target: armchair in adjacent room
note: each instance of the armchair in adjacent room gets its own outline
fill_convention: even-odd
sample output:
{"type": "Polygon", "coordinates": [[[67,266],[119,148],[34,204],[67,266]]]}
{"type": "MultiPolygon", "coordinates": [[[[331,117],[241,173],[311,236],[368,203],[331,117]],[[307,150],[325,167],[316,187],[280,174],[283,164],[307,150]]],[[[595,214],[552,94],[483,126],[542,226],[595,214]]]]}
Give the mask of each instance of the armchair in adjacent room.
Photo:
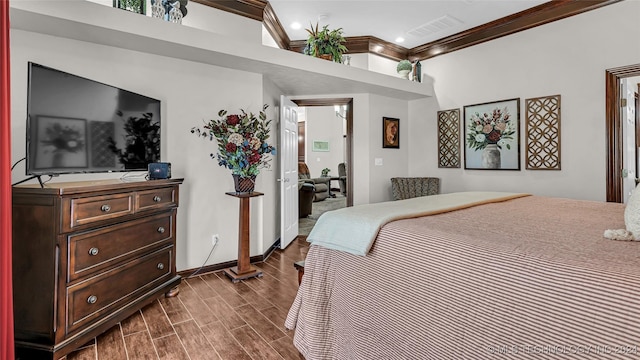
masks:
{"type": "Polygon", "coordinates": [[[423,196],[439,194],[439,178],[427,177],[398,177],[394,178],[391,178],[393,200],[399,200],[423,196]]]}
{"type": "Polygon", "coordinates": [[[312,214],[312,204],[314,199],[315,193],[315,186],[310,183],[306,183],[300,180],[298,185],[299,193],[299,201],[298,205],[299,213],[299,218],[304,218],[312,214]]]}
{"type": "Polygon", "coordinates": [[[346,167],[346,163],[340,163],[338,166],[338,179],[341,193],[345,196],[347,195],[347,178],[346,167]]]}
{"type": "Polygon", "coordinates": [[[298,162],[298,173],[299,181],[310,183],[315,186],[314,202],[324,200],[329,197],[330,177],[311,178],[310,172],[305,162],[298,162]]]}

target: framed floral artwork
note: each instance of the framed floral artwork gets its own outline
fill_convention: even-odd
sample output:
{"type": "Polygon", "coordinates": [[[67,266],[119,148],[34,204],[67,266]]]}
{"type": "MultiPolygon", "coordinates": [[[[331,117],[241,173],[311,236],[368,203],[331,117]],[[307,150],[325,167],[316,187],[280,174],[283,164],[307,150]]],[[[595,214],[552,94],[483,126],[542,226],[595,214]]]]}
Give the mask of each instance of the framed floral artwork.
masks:
{"type": "Polygon", "coordinates": [[[61,169],[86,168],[88,164],[87,137],[87,124],[86,120],[82,119],[48,116],[38,116],[36,123],[35,142],[32,138],[30,146],[35,146],[35,168],[40,169],[61,169]]]}
{"type": "Polygon", "coordinates": [[[520,98],[464,106],[464,135],[465,169],[496,170],[520,170],[520,127],[519,123],[520,113],[520,98]]]}
{"type": "Polygon", "coordinates": [[[392,148],[399,149],[400,145],[399,140],[400,131],[399,130],[399,119],[386,117],[383,117],[383,129],[382,127],[383,138],[382,142],[383,144],[383,148],[392,148]]]}

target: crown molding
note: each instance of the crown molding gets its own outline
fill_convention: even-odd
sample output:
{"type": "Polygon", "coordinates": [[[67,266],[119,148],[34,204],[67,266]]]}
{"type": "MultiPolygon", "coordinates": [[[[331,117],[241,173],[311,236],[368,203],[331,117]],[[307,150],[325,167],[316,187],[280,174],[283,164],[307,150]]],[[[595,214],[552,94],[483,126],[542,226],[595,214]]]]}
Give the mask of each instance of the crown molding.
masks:
{"type": "MultiPolygon", "coordinates": [[[[616,3],[623,0],[553,0],[537,6],[447,37],[409,49],[371,36],[346,37],[346,46],[349,54],[360,53],[371,53],[394,60],[408,59],[412,61],[423,60],[455,51],[568,17],[616,3]]],[[[302,52],[305,45],[305,40],[290,40],[269,2],[265,0],[190,0],[195,2],[263,22],[265,27],[281,49],[302,52]]]]}
{"type": "Polygon", "coordinates": [[[267,1],[267,4],[263,12],[263,23],[265,27],[277,44],[281,49],[290,49],[290,45],[291,41],[284,29],[271,5],[267,1]]]}
{"type": "Polygon", "coordinates": [[[260,21],[263,21],[264,17],[264,11],[269,1],[263,0],[190,0],[193,2],[212,7],[221,10],[232,13],[252,19],[260,21]]]}
{"type": "Polygon", "coordinates": [[[568,17],[592,10],[621,1],[622,0],[553,0],[532,8],[473,28],[436,41],[412,48],[409,52],[409,60],[422,60],[448,53],[495,39],[568,17]]]}

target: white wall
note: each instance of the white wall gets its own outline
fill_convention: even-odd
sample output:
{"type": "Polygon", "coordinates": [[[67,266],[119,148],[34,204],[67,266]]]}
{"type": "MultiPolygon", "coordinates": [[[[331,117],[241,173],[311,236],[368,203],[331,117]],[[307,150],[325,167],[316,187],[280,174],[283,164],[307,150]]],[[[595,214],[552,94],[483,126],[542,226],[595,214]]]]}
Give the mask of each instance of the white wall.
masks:
{"type": "Polygon", "coordinates": [[[411,101],[409,107],[410,128],[409,133],[409,173],[414,176],[440,176],[443,192],[474,190],[493,190],[527,192],[539,195],[598,200],[606,200],[605,99],[605,69],[637,63],[640,59],[640,29],[637,25],[640,12],[640,1],[624,1],[618,3],[448,54],[436,57],[422,62],[423,73],[433,79],[436,98],[411,101]],[[461,169],[438,169],[437,164],[437,110],[460,108],[462,117],[463,106],[517,97],[521,99],[521,171],[465,170],[461,169]],[[524,108],[525,98],[561,94],[561,144],[562,148],[561,171],[525,171],[524,108]]]}
{"type": "Polygon", "coordinates": [[[400,77],[399,76],[396,69],[397,67],[398,61],[389,59],[376,54],[368,53],[358,53],[356,54],[349,54],[351,57],[350,65],[356,67],[396,77],[400,77]]]}
{"type": "MultiPolygon", "coordinates": [[[[182,25],[209,31],[223,35],[232,36],[239,40],[257,43],[262,43],[263,39],[262,30],[262,22],[237,15],[208,6],[191,1],[187,3],[187,14],[182,21],[182,25]]],[[[113,0],[86,0],[88,1],[111,7],[113,6],[113,0]]],[[[146,0],[146,16],[151,16],[151,0],[146,0]]],[[[28,0],[11,0],[14,1],[30,1],[28,0]]],[[[85,1],[83,0],[73,0],[76,1],[85,1]]]]}
{"type": "Polygon", "coordinates": [[[397,67],[398,61],[389,59],[375,54],[367,54],[369,59],[368,64],[368,69],[372,71],[396,77],[400,77],[397,72],[397,67]]]}
{"type": "Polygon", "coordinates": [[[408,139],[410,126],[409,121],[407,102],[400,100],[388,98],[376,95],[371,95],[370,128],[369,137],[370,155],[369,164],[371,168],[370,173],[370,186],[371,192],[369,201],[373,203],[392,200],[390,178],[408,176],[409,170],[409,161],[408,156],[410,147],[408,139]],[[395,118],[399,119],[399,148],[382,148],[383,128],[383,117],[395,118]],[[382,160],[382,165],[375,165],[375,158],[382,160]]]}
{"type": "MultiPolygon", "coordinates": [[[[604,69],[635,63],[640,59],[640,47],[630,40],[640,38],[639,30],[632,25],[640,12],[640,1],[626,1],[422,62],[423,72],[434,79],[435,98],[408,102],[370,94],[327,94],[323,96],[296,96],[296,98],[353,98],[354,124],[353,153],[354,205],[390,200],[390,178],[394,176],[425,175],[442,177],[442,192],[473,190],[529,191],[537,194],[603,200],[605,196],[604,69]],[[521,171],[492,171],[437,168],[436,112],[440,109],[461,108],[465,105],[516,97],[524,98],[562,94],[562,171],[524,171],[524,139],[521,137],[521,171]],[[382,116],[400,118],[400,149],[382,149],[382,116]],[[383,160],[383,166],[374,166],[375,157],[383,160]]],[[[173,177],[184,177],[178,214],[178,270],[193,269],[202,265],[210,249],[211,234],[220,234],[221,241],[205,265],[235,260],[237,256],[238,200],[223,193],[233,189],[229,170],[219,167],[207,154],[215,151],[214,144],[194,137],[188,129],[216,115],[219,109],[236,110],[240,108],[258,110],[264,102],[270,104],[269,117],[277,120],[279,89],[256,74],[21,31],[12,29],[12,158],[14,162],[24,156],[27,79],[27,61],[33,61],[162,100],[163,137],[162,158],[172,163],[173,177]]],[[[278,171],[276,157],[272,171],[263,170],[257,180],[257,190],[264,192],[265,196],[252,200],[252,256],[262,254],[279,236],[279,188],[276,182],[278,171]]],[[[89,175],[62,176],[54,181],[74,181],[117,177],[122,174],[95,174],[89,175]]],[[[25,178],[24,167],[21,163],[12,173],[14,182],[25,178]]],[[[274,120],[272,138],[277,141],[277,124],[274,120]]]]}
{"type": "Polygon", "coordinates": [[[262,32],[262,44],[266,46],[277,48],[279,48],[278,44],[268,31],[264,25],[262,25],[261,34],[262,32]]]}
{"type": "Polygon", "coordinates": [[[343,119],[337,116],[333,106],[318,106],[314,107],[306,107],[305,111],[306,115],[306,150],[307,158],[306,162],[312,177],[320,177],[323,168],[330,168],[329,176],[338,176],[338,164],[345,161],[344,154],[343,119]],[[313,140],[320,141],[327,141],[329,144],[329,151],[325,152],[313,151],[313,140]]]}
{"type": "MultiPolygon", "coordinates": [[[[264,102],[271,105],[267,112],[269,117],[275,120],[272,125],[272,142],[277,145],[279,89],[261,75],[145,53],[12,29],[11,33],[12,89],[12,163],[25,156],[27,73],[27,62],[31,61],[161,100],[162,135],[162,161],[172,162],[172,177],[186,179],[181,189],[177,231],[177,270],[183,270],[230,261],[237,259],[238,220],[238,199],[224,194],[234,188],[230,171],[219,166],[208,155],[216,152],[216,144],[196,137],[188,130],[216,116],[219,110],[237,111],[241,108],[257,112],[264,102]],[[220,241],[208,260],[212,234],[220,234],[220,241]]],[[[369,94],[325,94],[325,98],[350,97],[354,99],[354,189],[354,204],[367,204],[371,193],[379,194],[386,191],[383,185],[371,180],[370,138],[373,131],[379,132],[383,104],[400,107],[386,111],[384,115],[406,113],[407,101],[387,101],[387,97],[375,97],[379,104],[371,104],[369,94]],[[376,119],[370,116],[372,109],[376,111],[376,119]]],[[[279,237],[280,208],[279,204],[278,157],[274,157],[272,170],[263,170],[257,180],[256,189],[266,195],[251,200],[251,256],[262,255],[279,237]]],[[[119,178],[123,173],[98,173],[92,174],[61,175],[51,181],[61,182],[119,178]]],[[[23,162],[12,171],[12,183],[26,178],[23,162]]],[[[132,174],[143,179],[144,171],[132,174]]]]}
{"type": "Polygon", "coordinates": [[[187,5],[188,12],[186,17],[183,18],[182,25],[201,29],[224,35],[231,36],[239,40],[262,44],[262,23],[259,21],[240,16],[191,1],[187,5]]]}
{"type": "MultiPolygon", "coordinates": [[[[252,213],[252,219],[261,224],[263,236],[262,244],[256,249],[258,254],[264,254],[269,248],[280,236],[280,195],[281,197],[280,187],[281,183],[275,180],[280,177],[280,168],[279,164],[280,158],[279,154],[271,157],[271,165],[270,169],[263,169],[259,176],[259,182],[256,186],[261,185],[257,189],[266,195],[259,198],[263,201],[263,213],[257,215],[252,213]]],[[[272,119],[269,143],[276,146],[278,152],[282,149],[279,147],[280,101],[280,97],[283,91],[267,78],[263,78],[263,103],[269,105],[269,108],[265,111],[268,119],[272,119]]]]}
{"type": "Polygon", "coordinates": [[[369,69],[369,55],[365,53],[359,53],[355,54],[347,54],[351,57],[350,62],[350,66],[356,67],[362,69],[369,69]]]}
{"type": "MultiPolygon", "coordinates": [[[[162,160],[172,162],[172,177],[186,179],[181,188],[177,230],[177,270],[197,268],[203,264],[211,248],[211,234],[220,234],[220,243],[206,264],[214,264],[235,260],[237,256],[238,222],[238,199],[224,194],[233,190],[233,181],[229,170],[220,167],[208,155],[216,150],[215,144],[206,140],[197,138],[189,131],[192,127],[201,125],[203,120],[214,119],[221,108],[232,112],[242,108],[256,112],[261,108],[263,101],[274,102],[274,98],[264,99],[262,76],[255,74],[116,48],[59,38],[12,29],[11,34],[12,124],[12,163],[25,156],[27,73],[27,62],[31,61],[162,100],[162,160]]],[[[278,195],[274,171],[262,171],[257,180],[256,190],[265,192],[265,196],[252,200],[252,237],[251,256],[260,255],[279,237],[277,206],[278,195]]],[[[57,182],[117,178],[125,173],[101,174],[63,175],[53,180],[57,182]]],[[[12,171],[12,183],[25,178],[24,161],[12,171]]],[[[269,110],[270,119],[278,112],[273,105],[269,110]]],[[[271,86],[269,93],[280,92],[271,86]]]]}

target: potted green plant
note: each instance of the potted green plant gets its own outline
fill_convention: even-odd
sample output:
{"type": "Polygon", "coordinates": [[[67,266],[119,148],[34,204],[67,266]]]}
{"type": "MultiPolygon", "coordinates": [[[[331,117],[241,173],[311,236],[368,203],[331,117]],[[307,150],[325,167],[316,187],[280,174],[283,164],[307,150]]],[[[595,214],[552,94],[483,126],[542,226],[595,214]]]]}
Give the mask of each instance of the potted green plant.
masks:
{"type": "Polygon", "coordinates": [[[324,25],[322,29],[318,31],[318,23],[315,27],[311,24],[310,28],[305,30],[309,33],[304,51],[306,55],[324,58],[336,62],[342,62],[342,54],[348,50],[344,44],[346,40],[343,36],[343,32],[342,28],[331,30],[328,29],[328,25],[324,25]]]}
{"type": "Polygon", "coordinates": [[[410,61],[408,60],[401,60],[397,65],[397,71],[403,78],[408,79],[408,76],[412,69],[412,65],[410,61]]]}
{"type": "Polygon", "coordinates": [[[321,175],[323,177],[328,177],[329,175],[330,169],[328,168],[324,168],[323,170],[322,168],[321,175]]]}

